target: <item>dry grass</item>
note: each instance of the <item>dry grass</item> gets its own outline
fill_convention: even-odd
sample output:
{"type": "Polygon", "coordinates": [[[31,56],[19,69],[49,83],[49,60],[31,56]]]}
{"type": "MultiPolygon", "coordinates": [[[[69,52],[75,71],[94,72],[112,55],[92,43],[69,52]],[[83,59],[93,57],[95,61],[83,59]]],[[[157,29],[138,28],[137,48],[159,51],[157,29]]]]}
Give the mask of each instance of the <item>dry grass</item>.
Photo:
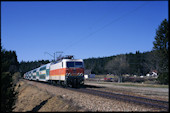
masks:
{"type": "Polygon", "coordinates": [[[19,81],[16,86],[15,89],[15,91],[19,91],[18,96],[13,112],[25,112],[29,111],[38,112],[47,112],[64,111],[81,111],[80,108],[76,107],[71,105],[71,102],[66,101],[62,99],[62,97],[55,96],[50,94],[47,92],[43,90],[41,90],[34,86],[29,84],[25,84],[27,83],[23,81],[19,81]]]}

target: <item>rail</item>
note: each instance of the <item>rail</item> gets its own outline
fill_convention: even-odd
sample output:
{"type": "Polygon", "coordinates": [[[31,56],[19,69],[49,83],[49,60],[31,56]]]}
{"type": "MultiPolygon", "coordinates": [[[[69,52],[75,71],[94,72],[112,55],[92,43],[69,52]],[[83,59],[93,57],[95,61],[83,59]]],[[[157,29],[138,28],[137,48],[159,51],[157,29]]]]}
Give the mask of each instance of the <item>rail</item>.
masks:
{"type": "Polygon", "coordinates": [[[82,88],[78,89],[71,88],[67,88],[67,89],[72,90],[79,92],[81,92],[91,94],[93,95],[102,97],[111,99],[115,99],[123,101],[130,102],[130,103],[132,102],[136,104],[144,105],[148,107],[148,106],[161,109],[162,111],[163,109],[169,111],[169,102],[167,101],[158,100],[154,99],[151,99],[143,97],[139,97],[130,95],[120,94],[110,92],[95,90],[82,88]]]}

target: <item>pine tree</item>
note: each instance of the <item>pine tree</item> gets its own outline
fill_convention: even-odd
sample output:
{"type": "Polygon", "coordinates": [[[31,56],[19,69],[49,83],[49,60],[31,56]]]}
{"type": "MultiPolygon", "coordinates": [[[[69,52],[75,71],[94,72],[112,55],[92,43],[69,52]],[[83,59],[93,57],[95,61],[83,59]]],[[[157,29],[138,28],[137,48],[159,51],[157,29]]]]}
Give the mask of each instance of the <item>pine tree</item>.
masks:
{"type": "Polygon", "coordinates": [[[4,112],[12,112],[14,103],[15,103],[16,96],[16,92],[15,94],[13,84],[12,78],[12,74],[13,76],[14,71],[18,71],[16,69],[18,68],[16,64],[18,63],[15,52],[9,51],[7,51],[1,47],[1,75],[0,73],[1,81],[1,111],[4,112]]]}
{"type": "Polygon", "coordinates": [[[160,83],[167,84],[169,83],[169,79],[168,64],[168,57],[169,59],[168,50],[168,46],[169,42],[168,37],[168,24],[169,24],[167,20],[168,19],[164,19],[161,24],[156,31],[155,41],[153,42],[153,46],[154,44],[153,50],[157,52],[156,53],[158,57],[158,59],[157,59],[159,64],[158,75],[159,73],[158,81],[159,79],[160,83]]]}

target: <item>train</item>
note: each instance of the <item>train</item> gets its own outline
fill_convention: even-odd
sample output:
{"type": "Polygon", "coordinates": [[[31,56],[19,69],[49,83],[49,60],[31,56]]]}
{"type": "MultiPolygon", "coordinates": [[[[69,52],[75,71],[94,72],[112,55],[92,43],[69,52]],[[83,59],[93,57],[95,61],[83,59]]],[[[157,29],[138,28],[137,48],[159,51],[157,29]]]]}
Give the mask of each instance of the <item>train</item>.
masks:
{"type": "Polygon", "coordinates": [[[65,87],[69,87],[67,86],[74,87],[79,87],[84,85],[84,63],[82,59],[73,59],[72,56],[66,56],[68,57],[64,57],[57,61],[48,63],[30,71],[26,72],[23,77],[28,80],[39,81],[48,82],[54,84],[56,83],[61,85],[65,87]]]}

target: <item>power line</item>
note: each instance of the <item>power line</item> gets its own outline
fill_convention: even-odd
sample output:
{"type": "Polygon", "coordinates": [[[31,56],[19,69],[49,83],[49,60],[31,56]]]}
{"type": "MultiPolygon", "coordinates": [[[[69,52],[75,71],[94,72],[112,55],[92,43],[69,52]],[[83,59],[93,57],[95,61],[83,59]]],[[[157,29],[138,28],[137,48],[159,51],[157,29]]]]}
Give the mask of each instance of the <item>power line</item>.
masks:
{"type": "Polygon", "coordinates": [[[145,3],[140,6],[134,9],[126,14],[125,14],[121,16],[116,19],[113,20],[102,27],[93,32],[88,35],[84,37],[79,39],[80,40],[75,41],[67,47],[63,50],[67,50],[71,47],[80,43],[77,42],[82,42],[82,40],[86,38],[86,39],[98,32],[110,25],[117,21],[118,21],[123,18],[138,10],[147,4],[148,3],[145,3]]]}
{"type": "Polygon", "coordinates": [[[54,62],[55,60],[55,56],[54,56],[47,52],[44,52],[44,54],[47,54],[54,58],[54,62]]]}

